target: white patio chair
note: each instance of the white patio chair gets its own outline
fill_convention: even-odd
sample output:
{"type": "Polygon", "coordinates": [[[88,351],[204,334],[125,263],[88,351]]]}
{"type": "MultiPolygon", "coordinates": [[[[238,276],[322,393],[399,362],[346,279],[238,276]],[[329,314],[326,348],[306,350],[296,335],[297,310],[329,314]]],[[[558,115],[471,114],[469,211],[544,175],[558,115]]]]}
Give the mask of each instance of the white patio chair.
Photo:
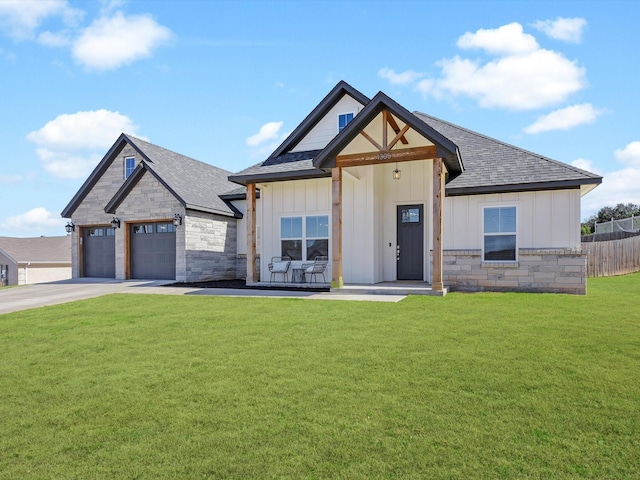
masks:
{"type": "Polygon", "coordinates": [[[324,274],[328,264],[328,256],[316,256],[312,264],[303,264],[305,279],[308,274],[309,276],[309,283],[311,284],[313,279],[318,275],[322,275],[323,283],[327,283],[324,274]]]}
{"type": "Polygon", "coordinates": [[[290,267],[291,263],[291,258],[286,256],[282,257],[272,257],[271,262],[267,265],[271,275],[270,278],[270,283],[272,283],[277,274],[282,274],[285,282],[288,282],[288,271],[290,267]]]}

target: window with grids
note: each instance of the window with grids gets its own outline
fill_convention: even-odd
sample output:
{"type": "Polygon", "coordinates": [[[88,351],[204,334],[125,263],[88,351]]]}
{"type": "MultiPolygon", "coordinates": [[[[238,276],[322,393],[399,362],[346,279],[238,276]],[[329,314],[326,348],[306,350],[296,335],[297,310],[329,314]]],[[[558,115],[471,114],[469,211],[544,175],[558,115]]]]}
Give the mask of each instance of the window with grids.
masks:
{"type": "Polygon", "coordinates": [[[318,256],[328,256],[329,246],[329,220],[327,215],[318,215],[320,216],[292,217],[281,217],[281,224],[280,234],[281,242],[281,255],[290,257],[293,260],[313,260],[318,256]]]}
{"type": "Polygon", "coordinates": [[[338,117],[338,132],[341,132],[348,124],[354,117],[354,113],[350,112],[351,113],[339,114],[338,117]]]}
{"type": "Polygon", "coordinates": [[[483,261],[516,261],[517,238],[516,225],[516,206],[509,206],[507,207],[484,207],[484,238],[483,261]]]}
{"type": "Polygon", "coordinates": [[[131,174],[134,171],[135,167],[135,157],[125,157],[124,162],[124,179],[126,180],[131,174]]]}

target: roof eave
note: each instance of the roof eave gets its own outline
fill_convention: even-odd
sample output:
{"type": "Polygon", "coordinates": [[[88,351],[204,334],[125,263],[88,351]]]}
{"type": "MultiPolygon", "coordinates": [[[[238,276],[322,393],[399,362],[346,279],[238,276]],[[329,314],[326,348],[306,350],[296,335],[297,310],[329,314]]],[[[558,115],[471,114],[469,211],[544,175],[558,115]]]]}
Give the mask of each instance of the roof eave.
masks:
{"type": "Polygon", "coordinates": [[[568,180],[541,182],[536,182],[517,184],[493,185],[465,187],[445,187],[445,194],[447,197],[458,196],[513,192],[528,191],[555,190],[580,188],[584,185],[593,185],[593,189],[602,182],[602,177],[597,178],[568,180]]]}
{"type": "Polygon", "coordinates": [[[249,183],[264,183],[291,180],[296,180],[316,178],[325,178],[330,176],[330,174],[322,170],[314,169],[306,169],[304,170],[300,170],[285,172],[276,172],[260,174],[230,176],[229,180],[235,183],[246,186],[249,183]]]}

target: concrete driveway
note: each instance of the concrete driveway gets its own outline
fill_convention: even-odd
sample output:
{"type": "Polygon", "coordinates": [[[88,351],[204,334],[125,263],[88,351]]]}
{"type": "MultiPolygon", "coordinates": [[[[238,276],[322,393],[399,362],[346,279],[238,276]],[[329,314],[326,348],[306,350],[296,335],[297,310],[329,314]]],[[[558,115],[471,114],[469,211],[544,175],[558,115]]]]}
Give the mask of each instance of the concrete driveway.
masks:
{"type": "Polygon", "coordinates": [[[174,281],[150,280],[123,280],[91,278],[81,278],[62,281],[0,289],[0,314],[33,308],[58,304],[100,296],[113,293],[131,293],[177,295],[209,295],[243,297],[262,297],[303,298],[313,300],[357,300],[391,302],[397,302],[403,299],[406,295],[385,295],[353,294],[322,292],[263,290],[173,287],[162,287],[174,281]]]}

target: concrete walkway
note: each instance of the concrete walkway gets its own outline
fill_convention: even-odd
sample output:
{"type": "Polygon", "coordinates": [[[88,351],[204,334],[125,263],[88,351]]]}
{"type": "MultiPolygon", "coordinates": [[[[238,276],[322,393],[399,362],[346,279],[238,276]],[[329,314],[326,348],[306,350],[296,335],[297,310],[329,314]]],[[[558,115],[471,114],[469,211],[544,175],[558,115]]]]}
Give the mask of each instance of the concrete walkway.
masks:
{"type": "Polygon", "coordinates": [[[83,278],[70,280],[0,289],[0,314],[33,308],[70,302],[115,293],[181,295],[205,295],[239,297],[256,297],[299,298],[313,300],[339,300],[397,302],[405,298],[405,295],[346,294],[333,292],[321,292],[233,289],[170,287],[163,286],[173,281],[157,281],[131,280],[123,281],[110,279],[83,278]]]}

